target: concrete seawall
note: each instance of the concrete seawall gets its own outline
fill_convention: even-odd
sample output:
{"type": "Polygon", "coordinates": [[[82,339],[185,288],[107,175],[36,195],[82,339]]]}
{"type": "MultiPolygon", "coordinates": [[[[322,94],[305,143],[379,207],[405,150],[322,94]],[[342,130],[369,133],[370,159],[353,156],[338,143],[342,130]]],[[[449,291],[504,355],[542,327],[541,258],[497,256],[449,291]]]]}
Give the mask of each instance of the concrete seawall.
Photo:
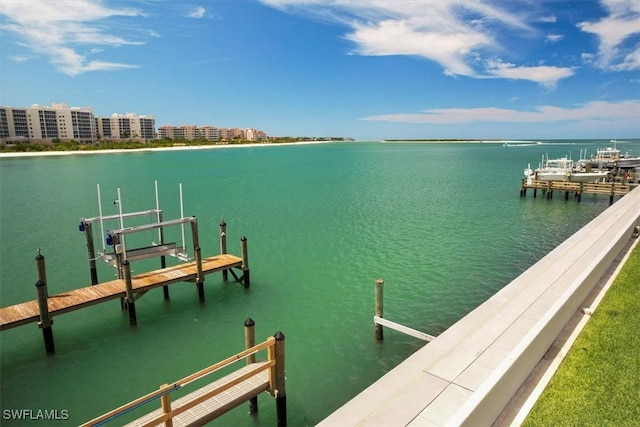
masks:
{"type": "Polygon", "coordinates": [[[566,325],[632,237],[634,228],[640,224],[640,189],[635,189],[621,199],[477,308],[318,424],[322,427],[339,426],[488,426],[493,424],[566,325]]]}

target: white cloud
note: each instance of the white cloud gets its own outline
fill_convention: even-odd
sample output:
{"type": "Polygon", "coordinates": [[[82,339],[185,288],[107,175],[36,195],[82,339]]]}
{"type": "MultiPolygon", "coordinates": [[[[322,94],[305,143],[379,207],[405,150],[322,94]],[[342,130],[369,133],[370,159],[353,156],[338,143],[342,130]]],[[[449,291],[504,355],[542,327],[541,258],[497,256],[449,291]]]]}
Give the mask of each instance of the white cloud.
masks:
{"type": "Polygon", "coordinates": [[[30,60],[34,58],[30,56],[20,55],[15,55],[10,57],[13,61],[18,62],[25,62],[30,60]]]}
{"type": "Polygon", "coordinates": [[[112,70],[137,67],[134,65],[97,60],[91,61],[77,51],[80,46],[88,46],[90,52],[97,53],[99,49],[94,46],[107,46],[116,47],[124,45],[138,45],[144,43],[128,40],[110,32],[104,21],[112,17],[135,17],[144,15],[140,10],[129,8],[111,8],[104,6],[99,1],[83,0],[58,0],[54,1],[40,0],[2,0],[1,14],[5,18],[0,30],[13,33],[23,41],[19,44],[27,47],[34,52],[49,57],[51,62],[60,71],[71,76],[87,72],[102,70],[112,70]]]}
{"type": "Polygon", "coordinates": [[[636,42],[629,46],[624,43],[632,37],[640,35],[640,3],[636,0],[601,0],[609,15],[596,22],[582,22],[577,26],[586,32],[595,34],[599,40],[598,64],[601,68],[615,70],[631,70],[640,69],[640,62],[638,58],[640,54],[640,44],[636,42]]]}
{"type": "MultiPolygon", "coordinates": [[[[574,74],[568,69],[557,67],[540,67],[478,68],[478,64],[489,63],[483,57],[489,52],[504,52],[505,48],[501,46],[499,38],[506,32],[510,37],[535,36],[536,32],[526,21],[527,17],[540,23],[540,18],[530,17],[523,11],[507,11],[508,3],[492,2],[488,0],[407,1],[389,0],[324,0],[260,0],[265,4],[289,12],[340,23],[351,29],[344,36],[356,46],[352,53],[375,56],[396,55],[409,55],[427,58],[441,65],[446,75],[460,75],[481,78],[514,78],[530,80],[546,87],[553,87],[558,80],[574,74]]],[[[547,41],[558,41],[562,36],[552,35],[547,37],[547,41]]],[[[547,16],[543,22],[555,22],[555,16],[547,16]]]]}
{"type": "Polygon", "coordinates": [[[509,79],[534,81],[550,89],[555,87],[558,80],[572,76],[575,72],[569,68],[556,67],[552,66],[537,66],[531,67],[519,66],[509,63],[505,63],[498,61],[489,61],[486,70],[488,74],[498,77],[509,79]]]}
{"type": "Polygon", "coordinates": [[[545,41],[552,43],[558,42],[564,38],[564,36],[556,34],[550,34],[545,37],[545,41]]]}
{"type": "Polygon", "coordinates": [[[206,14],[206,10],[205,8],[200,6],[188,13],[186,16],[190,18],[194,18],[198,19],[204,17],[206,14]]]}
{"type": "Polygon", "coordinates": [[[631,101],[615,102],[596,101],[574,108],[563,108],[551,106],[542,106],[532,111],[525,111],[492,107],[464,109],[460,108],[427,110],[417,113],[405,113],[378,115],[365,117],[361,120],[421,124],[456,124],[480,122],[517,123],[547,123],[573,121],[580,122],[629,121],[640,117],[640,101],[631,101]]]}
{"type": "Polygon", "coordinates": [[[471,47],[489,44],[489,40],[483,34],[476,32],[460,32],[448,34],[424,29],[409,20],[386,20],[374,25],[368,25],[356,24],[354,32],[345,37],[352,41],[358,46],[357,53],[376,56],[389,55],[414,55],[429,58],[441,64],[448,73],[462,75],[474,75],[473,69],[465,63],[465,56],[470,53],[471,47]]]}

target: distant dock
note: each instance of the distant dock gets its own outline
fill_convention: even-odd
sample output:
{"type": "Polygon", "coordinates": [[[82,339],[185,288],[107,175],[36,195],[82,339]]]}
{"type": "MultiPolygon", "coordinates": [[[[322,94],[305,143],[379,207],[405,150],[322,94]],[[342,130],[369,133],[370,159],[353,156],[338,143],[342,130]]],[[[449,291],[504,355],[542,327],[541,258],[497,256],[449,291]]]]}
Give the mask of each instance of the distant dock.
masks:
{"type": "Polygon", "coordinates": [[[613,204],[616,195],[622,197],[638,186],[638,184],[628,183],[609,182],[603,183],[588,183],[565,181],[557,181],[533,180],[529,182],[524,178],[521,185],[520,198],[526,197],[527,189],[533,189],[533,198],[537,197],[537,191],[541,190],[548,200],[552,199],[555,191],[564,192],[565,201],[569,199],[569,194],[574,192],[574,197],[580,202],[583,194],[600,194],[609,196],[609,203],[613,204]]]}

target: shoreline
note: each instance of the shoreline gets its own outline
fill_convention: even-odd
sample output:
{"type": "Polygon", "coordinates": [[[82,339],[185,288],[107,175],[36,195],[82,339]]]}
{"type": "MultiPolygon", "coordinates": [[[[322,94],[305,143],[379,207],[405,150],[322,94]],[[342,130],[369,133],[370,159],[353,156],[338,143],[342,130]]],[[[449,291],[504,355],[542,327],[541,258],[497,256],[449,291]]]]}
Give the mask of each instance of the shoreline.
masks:
{"type": "Polygon", "coordinates": [[[165,151],[174,151],[197,150],[236,148],[249,147],[253,148],[257,147],[299,145],[304,145],[328,143],[337,141],[297,141],[299,142],[275,143],[261,143],[239,144],[200,145],[188,146],[161,147],[149,148],[123,149],[109,149],[87,150],[57,151],[41,151],[19,152],[0,152],[0,159],[6,158],[49,156],[93,155],[98,154],[133,153],[139,153],[165,151]]]}

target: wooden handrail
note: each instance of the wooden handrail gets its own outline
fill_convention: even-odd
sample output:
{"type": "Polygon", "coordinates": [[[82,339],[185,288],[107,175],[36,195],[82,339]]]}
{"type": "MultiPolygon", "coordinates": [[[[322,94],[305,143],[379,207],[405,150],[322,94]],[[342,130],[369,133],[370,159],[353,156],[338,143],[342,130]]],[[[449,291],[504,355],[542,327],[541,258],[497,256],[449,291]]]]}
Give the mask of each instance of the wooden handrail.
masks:
{"type": "Polygon", "coordinates": [[[177,382],[175,384],[180,383],[182,387],[198,379],[216,371],[250,355],[254,354],[263,349],[273,346],[275,343],[275,337],[269,337],[265,341],[226,359],[211,366],[188,376],[177,382]]]}
{"type": "MultiPolygon", "coordinates": [[[[275,345],[276,339],[273,337],[268,337],[265,341],[210,366],[188,376],[171,384],[162,386],[159,390],[149,393],[122,406],[106,413],[81,425],[81,427],[89,427],[101,425],[123,414],[163,396],[168,394],[205,376],[217,371],[231,364],[256,353],[264,349],[270,349],[275,345]]],[[[268,369],[275,365],[275,360],[270,360],[267,364],[251,371],[238,378],[243,378],[243,380],[255,375],[261,371],[268,369]]],[[[164,421],[184,411],[189,404],[187,404],[160,417],[158,421],[164,421]]],[[[226,390],[225,385],[208,393],[209,397],[219,392],[226,390]]]]}
{"type": "Polygon", "coordinates": [[[155,426],[162,422],[169,420],[218,394],[223,392],[229,389],[243,381],[256,375],[261,372],[271,368],[276,364],[275,360],[274,360],[260,365],[240,376],[198,397],[198,398],[184,404],[151,420],[142,426],[145,427],[150,427],[155,426]]]}

